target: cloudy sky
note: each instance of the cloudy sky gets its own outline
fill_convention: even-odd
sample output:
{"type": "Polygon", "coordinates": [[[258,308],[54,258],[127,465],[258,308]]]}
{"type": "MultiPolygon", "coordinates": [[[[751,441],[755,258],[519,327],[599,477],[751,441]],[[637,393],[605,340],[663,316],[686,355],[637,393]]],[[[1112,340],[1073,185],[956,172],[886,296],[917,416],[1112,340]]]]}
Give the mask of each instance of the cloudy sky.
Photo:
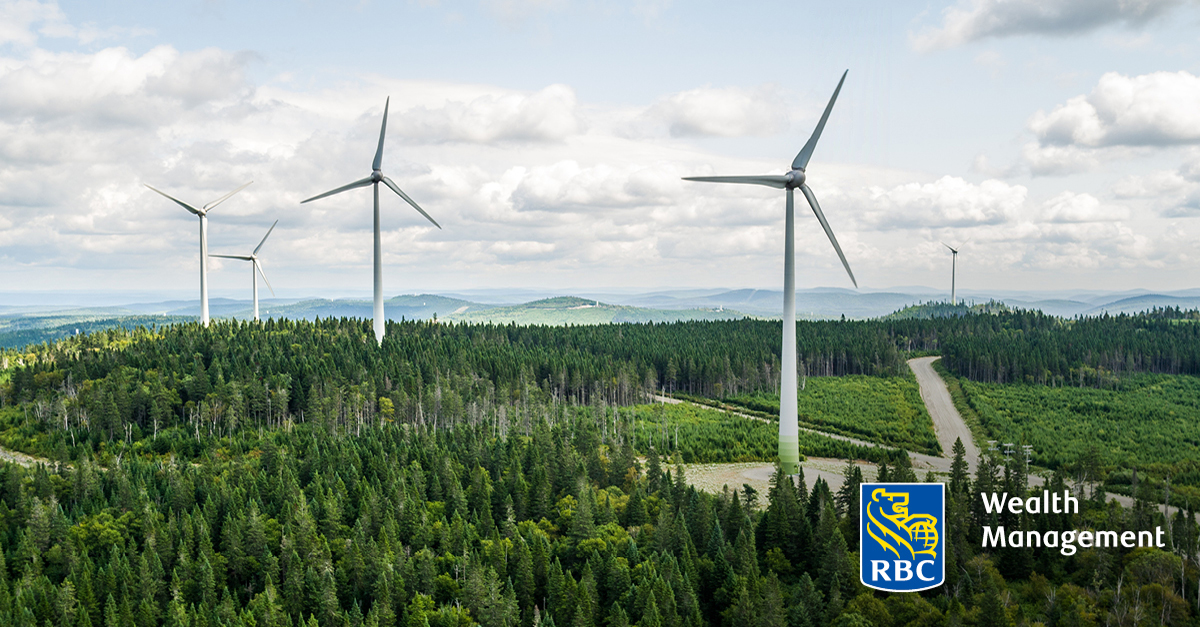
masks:
{"type": "MultiPolygon", "coordinates": [[[[782,173],[802,146],[844,69],[850,73],[809,169],[808,178],[863,287],[949,286],[949,257],[938,241],[961,245],[959,287],[1003,289],[1183,289],[1200,285],[1200,4],[1192,0],[966,0],[752,3],[668,0],[538,0],[301,2],[45,2],[0,2],[0,290],[193,290],[198,278],[197,219],[143,187],[144,182],[201,205],[252,179],[255,183],[210,214],[210,252],[246,254],[277,218],[280,224],[262,251],[268,276],[281,296],[370,293],[371,201],[367,188],[301,206],[298,201],[369,174],[385,98],[392,98],[383,170],[445,227],[438,231],[386,189],[382,197],[386,294],[496,287],[575,289],[689,287],[781,287],[783,194],[775,189],[682,182],[688,175],[782,173]]],[[[814,217],[798,212],[798,287],[851,286],[814,217]]],[[[213,259],[210,274],[214,294],[248,298],[245,264],[213,259]]]]}

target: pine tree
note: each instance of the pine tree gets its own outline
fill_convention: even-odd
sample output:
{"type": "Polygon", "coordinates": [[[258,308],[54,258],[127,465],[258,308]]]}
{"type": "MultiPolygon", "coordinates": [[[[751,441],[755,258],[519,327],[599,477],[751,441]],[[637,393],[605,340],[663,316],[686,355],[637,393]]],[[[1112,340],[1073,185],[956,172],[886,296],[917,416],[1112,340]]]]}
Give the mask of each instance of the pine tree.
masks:
{"type": "Polygon", "coordinates": [[[435,611],[435,605],[431,597],[420,593],[416,593],[407,608],[405,627],[430,627],[429,615],[435,611]]]}
{"type": "Polygon", "coordinates": [[[899,483],[916,483],[918,480],[907,451],[900,450],[899,455],[894,467],[889,475],[889,481],[899,483]]]}
{"type": "Polygon", "coordinates": [[[788,608],[788,626],[793,627],[818,627],[820,623],[821,612],[823,605],[822,593],[818,590],[807,572],[801,575],[800,580],[794,589],[788,608]]]}
{"type": "Polygon", "coordinates": [[[761,588],[761,602],[757,611],[758,615],[756,625],[758,627],[787,627],[787,617],[780,583],[776,574],[772,572],[765,578],[761,588]]]}
{"type": "Polygon", "coordinates": [[[628,617],[626,613],[619,602],[614,602],[609,611],[605,622],[604,627],[630,627],[628,617]]]}
{"type": "Polygon", "coordinates": [[[590,485],[586,479],[580,478],[578,486],[578,504],[570,526],[570,538],[574,546],[583,541],[595,537],[595,521],[593,513],[593,507],[594,499],[590,485]]]}
{"type": "Polygon", "coordinates": [[[651,494],[658,492],[662,487],[662,471],[660,458],[655,447],[651,446],[647,459],[647,469],[646,476],[649,489],[651,494]]]}
{"type": "Polygon", "coordinates": [[[640,481],[634,488],[626,505],[624,525],[628,527],[639,527],[643,525],[647,522],[648,518],[641,486],[640,481]]]}
{"type": "Polygon", "coordinates": [[[951,465],[949,481],[949,489],[952,494],[962,494],[970,491],[970,482],[968,473],[969,469],[969,465],[965,459],[965,447],[960,438],[957,437],[952,449],[953,459],[951,465]]]}
{"type": "Polygon", "coordinates": [[[844,481],[836,496],[837,508],[840,514],[845,514],[843,527],[846,531],[844,537],[847,541],[850,550],[855,550],[858,544],[860,511],[860,486],[864,481],[861,469],[853,460],[847,460],[847,465],[844,471],[844,481]]]}
{"type": "Polygon", "coordinates": [[[637,627],[663,627],[662,617],[659,611],[657,602],[652,591],[651,592],[641,617],[637,624],[637,627]]]}

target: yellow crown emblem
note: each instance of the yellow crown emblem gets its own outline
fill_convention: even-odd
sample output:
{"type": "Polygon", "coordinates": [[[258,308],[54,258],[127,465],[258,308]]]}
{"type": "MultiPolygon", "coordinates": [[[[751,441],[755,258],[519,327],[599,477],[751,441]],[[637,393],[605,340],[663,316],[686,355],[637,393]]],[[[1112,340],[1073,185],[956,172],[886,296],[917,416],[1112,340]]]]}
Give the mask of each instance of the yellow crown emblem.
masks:
{"type": "Polygon", "coordinates": [[[935,558],[939,539],[936,527],[938,521],[935,516],[928,514],[909,514],[908,509],[910,494],[905,492],[891,492],[882,487],[872,491],[871,500],[867,505],[867,533],[885,549],[894,552],[899,559],[916,559],[917,555],[925,554],[935,558]],[[901,554],[901,546],[907,554],[901,554]]]}

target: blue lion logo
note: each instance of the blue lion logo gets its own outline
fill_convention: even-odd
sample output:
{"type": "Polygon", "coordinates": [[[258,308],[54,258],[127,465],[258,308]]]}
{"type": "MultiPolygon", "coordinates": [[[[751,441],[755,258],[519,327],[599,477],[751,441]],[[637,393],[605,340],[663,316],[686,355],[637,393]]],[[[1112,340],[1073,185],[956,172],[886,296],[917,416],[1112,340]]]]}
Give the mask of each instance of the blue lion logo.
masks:
{"type": "Polygon", "coordinates": [[[935,558],[939,538],[937,528],[938,518],[929,514],[909,514],[908,510],[910,494],[906,492],[891,492],[884,488],[876,488],[871,495],[871,499],[867,504],[867,533],[881,545],[885,551],[891,551],[897,558],[916,560],[918,555],[928,555],[935,558]]]}

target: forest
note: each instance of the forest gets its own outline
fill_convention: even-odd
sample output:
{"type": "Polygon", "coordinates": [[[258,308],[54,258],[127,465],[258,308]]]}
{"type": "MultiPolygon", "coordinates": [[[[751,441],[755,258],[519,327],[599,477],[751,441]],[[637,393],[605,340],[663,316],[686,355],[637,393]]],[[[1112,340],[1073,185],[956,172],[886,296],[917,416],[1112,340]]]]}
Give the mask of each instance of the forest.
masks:
{"type": "MultiPolygon", "coordinates": [[[[975,478],[968,475],[960,447],[948,481],[950,529],[946,585],[924,594],[880,594],[861,587],[855,571],[858,466],[848,466],[845,488],[834,493],[822,479],[807,489],[777,476],[761,509],[736,490],[710,495],[689,487],[683,469],[650,449],[640,458],[627,421],[605,430],[594,416],[564,408],[533,421],[529,435],[488,420],[446,428],[371,424],[354,437],[311,423],[284,429],[245,430],[213,443],[196,464],[180,456],[129,455],[104,468],[83,457],[68,465],[0,466],[0,625],[346,626],[537,625],[615,626],[718,625],[794,626],[1190,624],[1195,614],[1197,531],[1192,515],[1162,520],[1147,493],[1130,509],[1085,499],[1080,515],[998,518],[982,512],[975,490],[1024,492],[1023,467],[985,457],[975,478]],[[1138,530],[1168,524],[1171,549],[1085,550],[1069,558],[1052,549],[979,550],[978,525],[991,523],[1013,528],[1138,530]]],[[[918,480],[904,458],[880,470],[890,480],[918,480]]],[[[1058,472],[1048,487],[1062,490],[1069,480],[1058,472]]]]}
{"type": "MultiPolygon", "coordinates": [[[[806,431],[800,444],[805,455],[876,461],[882,480],[945,480],[949,488],[947,585],[921,594],[883,594],[861,587],[856,573],[858,466],[848,463],[841,491],[818,479],[796,484],[776,476],[765,499],[737,485],[712,495],[689,487],[683,464],[773,460],[775,426],[768,420],[741,419],[690,405],[650,404],[650,393],[687,394],[771,410],[778,379],[779,323],[753,320],[559,327],[393,322],[377,347],[368,321],[340,319],[110,329],[0,354],[0,445],[49,460],[35,465],[0,464],[0,624],[27,626],[489,626],[577,625],[586,627],[896,625],[1195,625],[1200,591],[1198,536],[1190,500],[1165,495],[1182,508],[1164,517],[1161,472],[1130,473],[1122,459],[1067,445],[1089,429],[1069,408],[1059,422],[1073,429],[1056,436],[1010,410],[1058,394],[1119,422],[1124,409],[1104,393],[1139,404],[1137,390],[1162,389],[1160,401],[1183,407],[1200,368],[1200,330],[1186,311],[1065,321],[1024,311],[939,319],[801,322],[798,337],[808,387],[811,421],[917,449],[928,434],[889,432],[884,417],[914,403],[904,359],[915,354],[940,353],[962,403],[985,428],[1043,442],[1054,461],[1049,487],[1088,494],[1080,514],[1000,519],[983,512],[978,491],[1025,492],[1024,464],[985,455],[972,477],[960,449],[948,477],[919,476],[900,449],[858,446],[806,431]],[[1168,549],[1082,550],[1072,557],[1041,549],[980,550],[982,524],[1019,528],[1169,529],[1168,549]],[[1104,501],[1095,481],[1105,479],[1135,498],[1132,507],[1104,501]],[[843,415],[874,407],[864,428],[843,415]]],[[[1183,447],[1196,430],[1166,420],[1159,441],[1183,447]]],[[[1185,451],[1169,473],[1185,486],[1185,451]]]]}
{"type": "MultiPolygon", "coordinates": [[[[371,346],[361,320],[327,319],[315,321],[220,322],[205,330],[189,323],[158,328],[113,329],[0,352],[0,407],[33,402],[46,414],[54,402],[74,401],[95,413],[108,414],[96,404],[109,395],[122,400],[108,430],[133,422],[142,432],[163,420],[188,419],[217,387],[228,392],[222,403],[237,420],[268,424],[279,415],[311,411],[366,412],[344,399],[333,408],[312,406],[311,398],[351,397],[350,386],[369,404],[386,395],[399,415],[424,420],[432,407],[425,391],[433,389],[434,421],[441,410],[441,392],[449,392],[447,403],[505,404],[537,394],[568,403],[635,404],[651,389],[717,398],[777,391],[780,330],[777,323],[761,320],[711,321],[554,327],[480,324],[440,324],[435,321],[391,322],[382,347],[371,346]],[[84,390],[85,381],[102,382],[84,390]]],[[[951,373],[977,382],[1038,384],[1059,387],[1115,388],[1123,376],[1140,373],[1200,375],[1200,322],[1195,311],[1159,310],[1151,313],[1065,320],[1036,312],[1016,311],[932,319],[849,321],[805,321],[798,323],[799,356],[803,376],[904,376],[906,358],[914,354],[940,354],[951,373]]]]}
{"type": "MultiPolygon", "coordinates": [[[[873,377],[861,375],[851,375],[840,377],[816,377],[807,379],[798,400],[799,421],[801,425],[829,432],[841,434],[918,452],[939,455],[941,451],[932,423],[923,403],[915,378],[911,374],[901,377],[873,377]]],[[[721,399],[743,410],[752,410],[759,416],[776,418],[779,414],[779,396],[773,393],[758,392],[721,399]]]]}

